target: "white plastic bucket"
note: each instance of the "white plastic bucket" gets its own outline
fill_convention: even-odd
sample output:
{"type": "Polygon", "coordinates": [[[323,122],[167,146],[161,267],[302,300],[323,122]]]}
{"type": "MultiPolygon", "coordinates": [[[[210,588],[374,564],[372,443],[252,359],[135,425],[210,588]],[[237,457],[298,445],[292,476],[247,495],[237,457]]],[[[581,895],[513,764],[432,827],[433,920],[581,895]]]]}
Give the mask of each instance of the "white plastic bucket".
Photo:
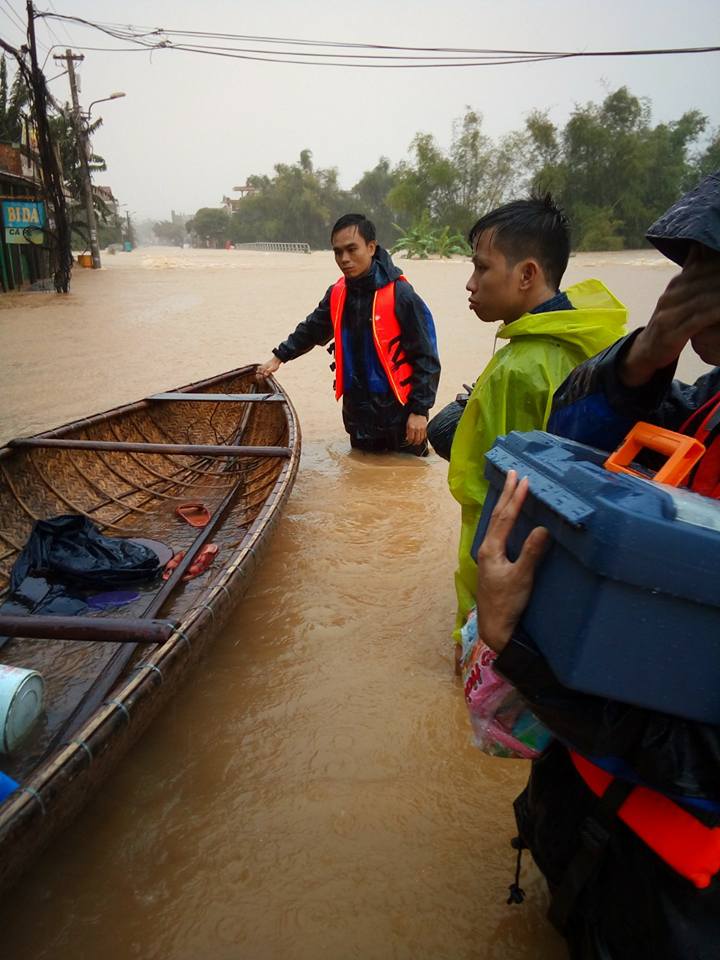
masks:
{"type": "Polygon", "coordinates": [[[40,674],[33,670],[0,664],[0,753],[11,753],[30,731],[42,713],[44,688],[44,682],[40,674]]]}

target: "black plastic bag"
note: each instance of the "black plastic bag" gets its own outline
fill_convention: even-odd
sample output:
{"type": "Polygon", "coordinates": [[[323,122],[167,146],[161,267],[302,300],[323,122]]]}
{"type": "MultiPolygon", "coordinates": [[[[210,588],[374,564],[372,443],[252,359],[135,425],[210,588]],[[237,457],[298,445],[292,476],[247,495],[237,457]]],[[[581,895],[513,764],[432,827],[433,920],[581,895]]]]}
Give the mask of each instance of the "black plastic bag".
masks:
{"type": "Polygon", "coordinates": [[[58,581],[84,587],[89,590],[100,590],[153,578],[160,572],[160,563],[157,554],[144,545],[125,539],[104,537],[90,519],[77,515],[65,515],[36,522],[28,541],[14,565],[11,576],[10,593],[15,593],[27,576],[42,576],[51,581],[58,581]]]}

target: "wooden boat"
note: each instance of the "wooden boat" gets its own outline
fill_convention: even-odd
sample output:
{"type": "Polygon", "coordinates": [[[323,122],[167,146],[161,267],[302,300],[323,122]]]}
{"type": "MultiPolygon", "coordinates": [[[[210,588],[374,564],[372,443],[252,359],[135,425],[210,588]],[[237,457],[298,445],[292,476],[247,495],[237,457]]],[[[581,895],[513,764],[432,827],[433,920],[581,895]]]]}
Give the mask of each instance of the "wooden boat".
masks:
{"type": "Polygon", "coordinates": [[[196,662],[205,644],[223,625],[242,593],[293,485],[300,457],[300,434],[295,410],[272,377],[259,393],[252,365],[97,415],[29,438],[12,441],[0,451],[0,603],[7,597],[10,571],[36,520],[69,513],[91,517],[104,535],[157,540],[187,554],[166,582],[156,580],[137,601],[119,610],[75,617],[34,616],[0,617],[0,637],[9,636],[0,653],[2,663],[37,669],[45,678],[45,718],[13,756],[0,756],[0,769],[21,785],[0,804],[0,889],[12,883],[51,836],[77,813],[91,789],[97,787],[196,662]],[[200,530],[182,521],[174,512],[179,503],[200,499],[212,514],[209,524],[200,530]],[[211,542],[221,547],[207,572],[187,582],[182,578],[203,546],[211,542]]]}

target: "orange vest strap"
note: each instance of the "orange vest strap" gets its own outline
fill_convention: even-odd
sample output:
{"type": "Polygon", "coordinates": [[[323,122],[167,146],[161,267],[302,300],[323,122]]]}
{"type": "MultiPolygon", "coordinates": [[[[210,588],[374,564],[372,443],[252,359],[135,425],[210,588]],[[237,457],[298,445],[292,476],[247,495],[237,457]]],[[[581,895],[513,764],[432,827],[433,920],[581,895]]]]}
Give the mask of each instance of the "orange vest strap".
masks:
{"type": "MultiPolygon", "coordinates": [[[[720,827],[707,827],[690,813],[662,794],[643,786],[636,786],[618,810],[617,816],[668,865],[700,889],[708,887],[714,875],[720,871],[720,827]]],[[[576,770],[590,790],[597,796],[604,794],[614,778],[605,771],[570,749],[570,756],[576,770]]]]}
{"type": "MultiPolygon", "coordinates": [[[[372,319],[373,340],[379,360],[382,366],[394,395],[403,406],[407,403],[411,388],[412,366],[403,358],[400,343],[400,328],[395,311],[395,282],[407,282],[405,277],[401,275],[396,281],[392,281],[376,291],[373,302],[372,319]]],[[[335,345],[335,395],[337,400],[342,396],[344,387],[343,378],[342,319],[347,290],[344,276],[331,288],[330,309],[335,345]]]]}
{"type": "Polygon", "coordinates": [[[705,414],[694,434],[695,438],[708,447],[695,471],[690,484],[690,489],[700,494],[720,500],[720,437],[716,436],[718,420],[720,413],[720,393],[714,397],[698,412],[694,416],[705,414]]]}
{"type": "MultiPolygon", "coordinates": [[[[377,354],[393,392],[399,402],[403,405],[407,403],[411,388],[410,380],[413,374],[413,368],[402,356],[400,341],[401,330],[395,312],[395,282],[392,282],[376,291],[373,306],[372,322],[373,336],[377,354]]],[[[402,274],[396,282],[408,282],[402,274]]]]}
{"type": "Polygon", "coordinates": [[[344,277],[341,277],[332,288],[330,302],[330,308],[335,348],[334,352],[335,372],[335,396],[338,401],[343,393],[343,349],[341,332],[342,328],[342,319],[347,290],[344,277]]]}

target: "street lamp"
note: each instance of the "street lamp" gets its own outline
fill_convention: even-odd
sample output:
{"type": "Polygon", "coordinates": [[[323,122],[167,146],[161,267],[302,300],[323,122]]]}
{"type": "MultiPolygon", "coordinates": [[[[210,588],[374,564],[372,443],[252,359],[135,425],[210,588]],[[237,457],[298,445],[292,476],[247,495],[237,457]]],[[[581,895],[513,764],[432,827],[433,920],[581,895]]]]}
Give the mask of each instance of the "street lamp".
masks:
{"type": "Polygon", "coordinates": [[[126,229],[126,239],[134,249],[135,245],[132,235],[131,215],[136,217],[136,211],[129,211],[128,205],[123,203],[119,206],[125,207],[126,229]]]}
{"type": "Polygon", "coordinates": [[[92,108],[95,104],[112,100],[125,97],[127,93],[120,91],[111,93],[108,97],[98,99],[91,102],[88,108],[86,116],[89,121],[92,108]]]}
{"type": "MultiPolygon", "coordinates": [[[[93,201],[92,186],[89,165],[90,149],[88,131],[81,117],[72,65],[72,61],[68,60],[75,117],[80,149],[80,154],[86,212],[88,223],[93,268],[97,269],[101,267],[100,253],[97,232],[97,224],[93,201]]],[[[84,119],[89,125],[91,107],[97,103],[126,96],[125,92],[114,92],[110,96],[92,101],[84,119]]]]}

